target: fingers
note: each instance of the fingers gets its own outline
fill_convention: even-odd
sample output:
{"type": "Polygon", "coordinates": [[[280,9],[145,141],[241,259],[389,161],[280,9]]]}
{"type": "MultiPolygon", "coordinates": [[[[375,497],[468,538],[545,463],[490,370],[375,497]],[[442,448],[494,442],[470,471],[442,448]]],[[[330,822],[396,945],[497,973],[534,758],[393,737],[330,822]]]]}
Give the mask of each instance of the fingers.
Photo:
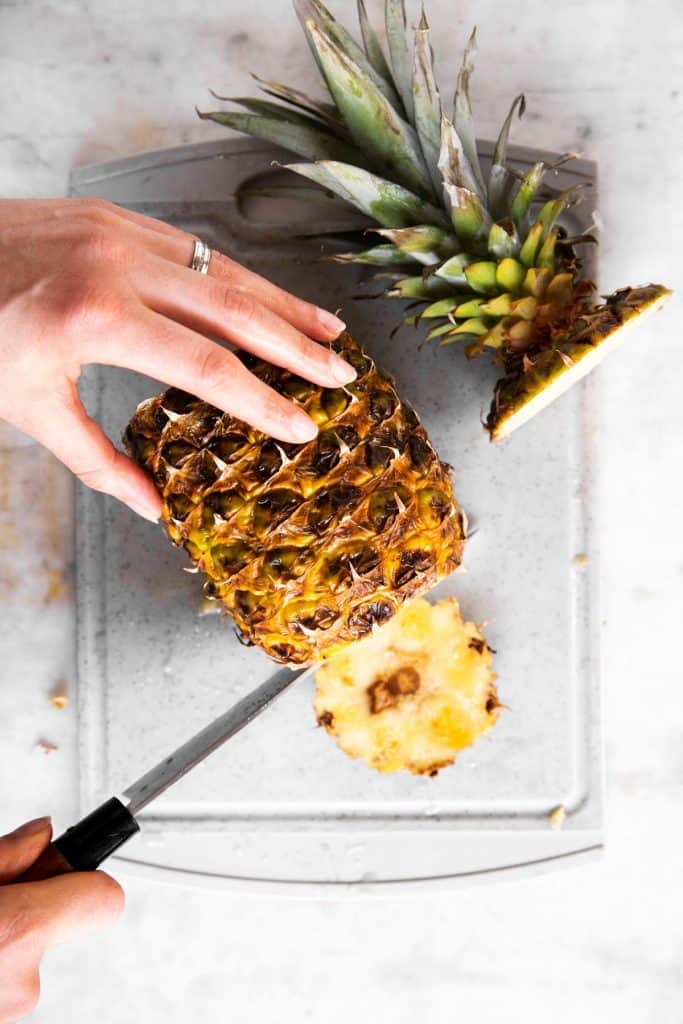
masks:
{"type": "Polygon", "coordinates": [[[16,942],[24,938],[39,952],[76,934],[101,927],[113,921],[123,911],[125,900],[123,890],[115,880],[102,871],[76,872],[41,881],[18,884],[3,890],[0,910],[4,916],[11,916],[20,934],[13,937],[16,942]]]}
{"type": "Polygon", "coordinates": [[[165,260],[151,258],[144,261],[131,271],[132,284],[144,302],[157,311],[202,332],[220,336],[267,361],[291,370],[320,386],[335,388],[351,382],[356,376],[354,369],[327,346],[317,344],[291,324],[245,291],[237,290],[184,268],[177,267],[165,260]]]}
{"type": "Polygon", "coordinates": [[[5,885],[21,874],[34,862],[49,843],[52,835],[51,821],[49,817],[41,817],[25,823],[7,835],[0,838],[0,885],[5,885]]]}
{"type": "Polygon", "coordinates": [[[158,521],[161,513],[161,500],[150,478],[135,464],[115,448],[96,422],[89,417],[79,398],[75,396],[71,403],[60,406],[52,416],[48,417],[50,429],[48,434],[36,438],[44,444],[86,485],[96,490],[105,492],[118,499],[145,518],[154,522],[158,521]]]}
{"type": "Polygon", "coordinates": [[[108,341],[106,347],[95,361],[127,367],[153,377],[161,377],[165,382],[188,392],[252,425],[263,432],[280,440],[301,443],[311,440],[317,433],[316,425],[305,412],[284,398],[253,375],[234,354],[201,335],[152,311],[144,310],[123,324],[120,331],[108,341]]]}

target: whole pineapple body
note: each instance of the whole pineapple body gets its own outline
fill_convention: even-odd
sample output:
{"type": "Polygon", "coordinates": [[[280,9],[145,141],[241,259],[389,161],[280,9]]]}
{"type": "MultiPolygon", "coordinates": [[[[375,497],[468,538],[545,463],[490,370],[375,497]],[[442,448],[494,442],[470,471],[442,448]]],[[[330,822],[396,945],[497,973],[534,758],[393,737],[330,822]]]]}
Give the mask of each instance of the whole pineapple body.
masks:
{"type": "Polygon", "coordinates": [[[330,656],[391,618],[405,601],[420,594],[459,567],[467,528],[454,497],[447,467],[441,463],[414,411],[402,401],[392,383],[346,334],[334,346],[357,371],[356,381],[333,391],[310,384],[292,373],[246,356],[250,369],[273,388],[304,408],[319,426],[318,438],[304,445],[280,444],[194,397],[174,389],[141,404],[130,423],[124,439],[130,454],[151,473],[163,498],[163,518],[171,538],[207,577],[206,594],[222,602],[233,618],[245,643],[256,644],[281,663],[304,664],[330,656]]]}
{"type": "Polygon", "coordinates": [[[504,369],[485,424],[493,440],[507,435],[588,372],[616,343],[614,337],[624,322],[659,306],[670,293],[661,284],[621,290],[599,306],[578,261],[574,247],[596,241],[591,235],[570,238],[562,224],[563,213],[581,198],[576,188],[558,192],[547,183],[552,167],[540,160],[521,176],[508,163],[508,141],[513,120],[524,112],[524,96],[516,96],[501,129],[488,173],[484,173],[477,151],[469,89],[475,50],[474,32],[466,48],[451,112],[445,109],[435,80],[428,25],[424,13],[410,45],[403,0],[385,0],[387,55],[368,18],[363,0],[358,0],[362,46],[318,0],[295,0],[295,7],[329,96],[324,102],[276,82],[260,80],[268,99],[236,97],[243,111],[217,110],[199,115],[288,148],[311,162],[292,164],[289,168],[357,208],[375,222],[378,244],[334,257],[343,262],[359,262],[374,267],[390,283],[383,295],[410,301],[409,322],[427,328],[426,338],[444,344],[462,343],[469,358],[489,348],[504,369]],[[627,313],[623,320],[609,313],[627,313]]]}

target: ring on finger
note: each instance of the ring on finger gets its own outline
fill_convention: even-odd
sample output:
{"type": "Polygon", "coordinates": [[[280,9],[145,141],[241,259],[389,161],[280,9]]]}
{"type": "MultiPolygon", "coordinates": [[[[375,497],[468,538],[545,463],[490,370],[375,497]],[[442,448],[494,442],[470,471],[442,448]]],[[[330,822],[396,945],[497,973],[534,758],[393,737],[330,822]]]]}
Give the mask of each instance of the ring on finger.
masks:
{"type": "Polygon", "coordinates": [[[201,274],[207,274],[212,254],[210,247],[201,239],[196,239],[194,245],[194,250],[192,260],[189,268],[201,274]]]}

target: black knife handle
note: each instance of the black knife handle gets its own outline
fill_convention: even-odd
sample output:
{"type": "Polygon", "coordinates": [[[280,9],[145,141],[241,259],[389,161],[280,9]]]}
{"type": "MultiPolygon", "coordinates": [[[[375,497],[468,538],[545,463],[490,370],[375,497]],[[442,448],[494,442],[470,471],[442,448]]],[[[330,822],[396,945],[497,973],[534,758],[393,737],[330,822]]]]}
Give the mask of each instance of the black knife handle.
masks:
{"type": "Polygon", "coordinates": [[[93,871],[139,830],[138,822],[121,801],[116,798],[110,798],[75,825],[69,828],[46,848],[40,856],[15,882],[37,881],[70,871],[93,871]]]}

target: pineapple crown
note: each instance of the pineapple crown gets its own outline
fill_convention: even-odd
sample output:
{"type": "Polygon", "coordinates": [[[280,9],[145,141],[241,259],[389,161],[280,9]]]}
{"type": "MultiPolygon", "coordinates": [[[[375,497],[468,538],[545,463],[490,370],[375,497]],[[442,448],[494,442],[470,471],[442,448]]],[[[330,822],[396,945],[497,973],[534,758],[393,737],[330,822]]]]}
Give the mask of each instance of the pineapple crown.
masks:
{"type": "Polygon", "coordinates": [[[333,103],[318,101],[293,88],[258,78],[263,92],[274,99],[215,96],[239,104],[244,110],[199,112],[199,116],[278,144],[312,161],[287,167],[346,201],[375,221],[382,241],[368,249],[333,256],[336,261],[365,263],[379,268],[391,282],[382,295],[413,300],[407,322],[431,321],[427,339],[438,338],[442,344],[463,340],[469,357],[488,347],[518,351],[529,348],[548,325],[564,321],[562,311],[584,300],[590,289],[584,281],[577,290],[577,265],[572,244],[595,240],[587,234],[570,240],[557,222],[563,211],[577,200],[576,189],[559,192],[544,185],[546,173],[574,155],[569,153],[554,165],[537,162],[522,176],[507,164],[508,138],[515,115],[521,117],[526,106],[522,94],[514,99],[499,134],[488,173],[484,174],[477,151],[469,86],[476,49],[476,34],[473,30],[460,67],[451,115],[446,114],[436,82],[428,23],[423,10],[410,50],[404,0],[384,0],[388,56],[370,23],[363,0],[358,0],[362,47],[318,0],[293,0],[311,50],[333,103]]]}

